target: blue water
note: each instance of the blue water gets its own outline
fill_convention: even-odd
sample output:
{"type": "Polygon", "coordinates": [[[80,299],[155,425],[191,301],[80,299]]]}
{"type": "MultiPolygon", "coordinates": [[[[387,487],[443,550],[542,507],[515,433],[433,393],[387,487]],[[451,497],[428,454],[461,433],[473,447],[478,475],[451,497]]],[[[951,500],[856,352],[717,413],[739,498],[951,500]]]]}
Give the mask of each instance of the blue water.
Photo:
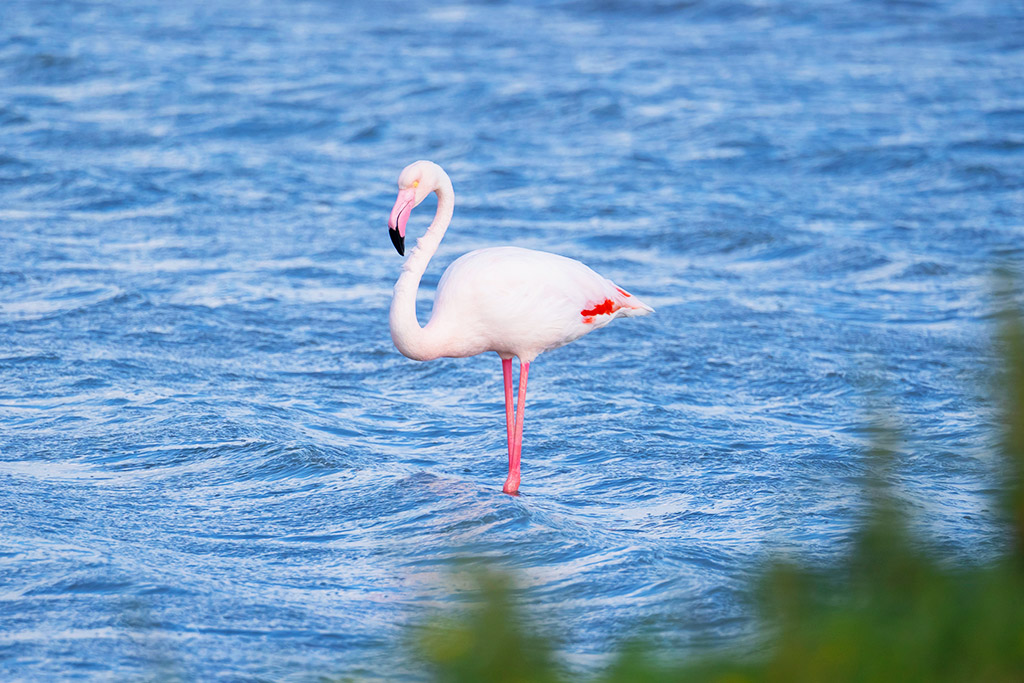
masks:
{"type": "MultiPolygon", "coordinates": [[[[738,0],[475,3],[5,0],[0,10],[0,663],[4,680],[143,678],[160,671],[197,680],[311,680],[322,674],[378,679],[417,675],[402,646],[406,626],[466,596],[470,581],[449,570],[453,557],[499,560],[517,572],[525,605],[539,627],[558,634],[569,666],[589,671],[638,625],[670,647],[745,642],[756,622],[743,590],[764,559],[779,551],[828,564],[846,552],[863,504],[858,492],[872,412],[904,431],[895,476],[916,522],[950,558],[990,557],[1000,541],[990,505],[994,417],[985,374],[993,357],[991,273],[998,264],[1024,262],[1024,8],[1004,0],[896,1],[738,0]],[[500,493],[507,465],[500,363],[496,356],[415,364],[393,349],[386,321],[391,287],[401,268],[385,226],[400,169],[420,157],[442,163],[457,189],[456,218],[421,287],[421,320],[444,265],[468,250],[505,243],[577,257],[656,307],[655,316],[621,321],[540,359],[531,367],[521,497],[500,493]]],[[[415,213],[410,232],[424,229],[433,203],[415,213]]]]}

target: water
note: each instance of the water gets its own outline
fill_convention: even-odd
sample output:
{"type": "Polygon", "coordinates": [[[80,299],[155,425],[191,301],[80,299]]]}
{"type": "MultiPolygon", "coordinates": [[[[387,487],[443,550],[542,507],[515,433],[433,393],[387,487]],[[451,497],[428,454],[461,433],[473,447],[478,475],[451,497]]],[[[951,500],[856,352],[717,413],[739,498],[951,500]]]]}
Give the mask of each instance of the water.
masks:
{"type": "MultiPolygon", "coordinates": [[[[6,680],[141,678],[163,671],[203,680],[308,680],[320,675],[417,676],[400,649],[406,625],[465,595],[466,581],[449,573],[454,557],[499,559],[518,572],[524,601],[541,627],[560,634],[571,666],[591,669],[638,623],[674,648],[749,639],[754,620],[742,590],[763,559],[779,550],[827,564],[845,553],[858,517],[868,414],[879,410],[907,431],[897,472],[909,509],[942,551],[955,558],[991,556],[999,540],[990,511],[992,412],[983,379],[991,357],[991,270],[1024,257],[1024,13],[1019,3],[974,0],[923,2],[541,2],[502,4],[296,2],[8,2],[0,7],[0,571],[0,658],[6,680]],[[621,321],[537,360],[531,369],[521,498],[500,494],[506,466],[500,363],[496,356],[415,364],[394,351],[386,324],[390,290],[401,266],[385,228],[399,170],[418,157],[440,162],[453,178],[458,198],[453,226],[423,281],[421,319],[443,266],[467,250],[508,243],[577,257],[658,308],[655,316],[621,321]]],[[[424,205],[409,227],[421,231],[433,208],[424,205]]]]}

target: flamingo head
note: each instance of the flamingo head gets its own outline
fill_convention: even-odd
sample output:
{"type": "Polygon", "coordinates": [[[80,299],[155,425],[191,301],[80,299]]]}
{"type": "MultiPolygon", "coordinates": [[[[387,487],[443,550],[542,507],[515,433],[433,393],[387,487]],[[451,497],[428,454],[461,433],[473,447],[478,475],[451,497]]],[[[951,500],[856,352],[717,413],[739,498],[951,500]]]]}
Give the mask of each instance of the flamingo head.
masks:
{"type": "Polygon", "coordinates": [[[404,243],[407,223],[412,210],[422,202],[429,194],[437,189],[439,184],[438,167],[433,162],[421,160],[413,163],[406,167],[400,175],[398,183],[399,190],[397,199],[391,212],[388,223],[390,237],[396,249],[400,255],[404,255],[404,243]]]}

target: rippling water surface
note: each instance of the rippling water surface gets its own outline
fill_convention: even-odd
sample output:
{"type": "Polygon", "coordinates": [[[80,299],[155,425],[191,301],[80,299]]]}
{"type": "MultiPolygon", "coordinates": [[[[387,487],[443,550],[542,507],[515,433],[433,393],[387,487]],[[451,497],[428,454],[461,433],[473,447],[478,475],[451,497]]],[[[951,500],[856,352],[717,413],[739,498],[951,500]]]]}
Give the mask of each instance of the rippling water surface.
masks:
{"type": "MultiPolygon", "coordinates": [[[[990,553],[996,538],[989,512],[991,417],[982,379],[990,358],[991,269],[1024,256],[1024,9],[1002,1],[864,2],[773,1],[444,3],[228,1],[51,2],[7,0],[0,9],[0,665],[10,679],[144,677],[163,669],[204,680],[305,679],[324,673],[384,679],[412,671],[399,650],[404,626],[463,594],[448,570],[453,557],[498,558],[516,569],[539,624],[565,635],[564,650],[574,665],[588,669],[639,623],[675,647],[749,637],[753,621],[741,593],[759,560],[778,548],[826,563],[844,553],[857,518],[869,405],[879,406],[910,433],[896,472],[918,521],[954,556],[990,553]],[[532,366],[521,498],[500,494],[506,467],[500,362],[496,356],[415,364],[399,355],[388,337],[387,307],[400,264],[385,227],[400,168],[418,158],[431,158],[447,168],[458,192],[454,224],[423,282],[421,319],[443,266],[471,248],[509,243],[578,257],[658,308],[656,316],[622,321],[540,359],[532,366]]],[[[433,208],[425,204],[409,226],[421,231],[433,208]]]]}

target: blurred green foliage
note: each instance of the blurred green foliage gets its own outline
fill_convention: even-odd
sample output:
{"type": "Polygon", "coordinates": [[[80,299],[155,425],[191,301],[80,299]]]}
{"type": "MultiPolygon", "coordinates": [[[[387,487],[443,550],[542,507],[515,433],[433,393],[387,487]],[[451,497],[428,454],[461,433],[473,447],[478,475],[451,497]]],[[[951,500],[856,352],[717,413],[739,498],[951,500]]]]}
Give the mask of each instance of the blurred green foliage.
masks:
{"type": "Polygon", "coordinates": [[[438,680],[456,683],[483,681],[490,683],[554,683],[563,679],[557,672],[550,642],[536,633],[524,620],[514,601],[514,591],[508,576],[492,571],[477,574],[478,598],[476,608],[458,618],[435,621],[418,630],[415,644],[430,664],[438,680]]]}
{"type": "MultiPolygon", "coordinates": [[[[589,679],[600,683],[689,681],[866,682],[958,681],[966,683],[1024,681],[1024,322],[1008,286],[1003,288],[1000,344],[1006,364],[999,383],[1004,434],[999,455],[1005,482],[1002,501],[993,501],[1008,532],[1008,546],[1002,558],[985,566],[952,567],[935,559],[912,534],[890,485],[888,471],[894,456],[887,444],[892,433],[878,429],[864,493],[869,509],[848,559],[826,572],[816,572],[791,562],[778,562],[768,570],[756,593],[762,616],[761,648],[754,654],[718,650],[693,654],[681,660],[644,646],[640,639],[622,646],[607,670],[589,679]]],[[[541,683],[576,680],[555,658],[551,639],[538,634],[517,608],[510,581],[499,573],[482,573],[475,608],[418,628],[414,648],[436,681],[448,683],[491,682],[541,683]]]]}

